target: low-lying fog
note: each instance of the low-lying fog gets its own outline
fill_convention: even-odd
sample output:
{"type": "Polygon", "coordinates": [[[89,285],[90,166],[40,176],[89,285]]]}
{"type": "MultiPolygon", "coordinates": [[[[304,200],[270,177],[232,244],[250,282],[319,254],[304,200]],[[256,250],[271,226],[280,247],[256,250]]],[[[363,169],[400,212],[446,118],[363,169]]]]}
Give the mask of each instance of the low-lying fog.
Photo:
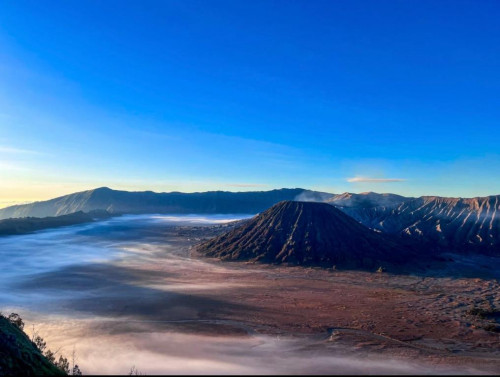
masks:
{"type": "MultiPolygon", "coordinates": [[[[93,223],[46,230],[26,235],[0,237],[0,255],[2,266],[0,277],[0,283],[4,288],[0,294],[0,305],[4,308],[14,305],[27,310],[39,311],[42,305],[50,313],[59,312],[66,307],[59,304],[61,299],[81,297],[91,288],[99,288],[106,289],[112,281],[116,284],[116,278],[110,275],[121,273],[120,283],[124,283],[127,278],[132,279],[133,270],[129,266],[139,264],[147,259],[151,261],[161,256],[172,259],[169,264],[180,263],[185,267],[191,262],[186,245],[190,243],[188,238],[179,248],[179,240],[170,239],[165,231],[173,226],[197,226],[227,223],[250,216],[229,216],[225,215],[201,216],[127,215],[93,223]],[[130,276],[125,273],[128,268],[130,276]]],[[[200,262],[191,261],[196,264],[200,262]]]]}
{"type": "MultiPolygon", "coordinates": [[[[26,332],[31,333],[33,329],[46,340],[49,348],[69,357],[74,348],[78,363],[85,374],[125,374],[134,366],[143,374],[183,374],[307,373],[432,373],[475,372],[462,369],[458,371],[421,365],[400,359],[388,360],[334,345],[319,347],[328,340],[320,336],[265,336],[242,324],[219,319],[225,310],[244,310],[224,301],[224,290],[239,287],[238,279],[206,281],[188,278],[223,274],[231,269],[233,276],[236,272],[231,264],[214,264],[191,258],[189,248],[197,239],[191,239],[193,233],[174,231],[175,226],[201,226],[224,223],[248,216],[180,216],[138,215],[118,217],[105,221],[38,232],[33,234],[0,238],[1,275],[0,309],[3,313],[18,312],[26,322],[26,332]],[[219,313],[218,320],[200,319],[200,312],[207,318],[211,312],[219,313]]],[[[258,267],[250,266],[258,274],[258,267]]]]}

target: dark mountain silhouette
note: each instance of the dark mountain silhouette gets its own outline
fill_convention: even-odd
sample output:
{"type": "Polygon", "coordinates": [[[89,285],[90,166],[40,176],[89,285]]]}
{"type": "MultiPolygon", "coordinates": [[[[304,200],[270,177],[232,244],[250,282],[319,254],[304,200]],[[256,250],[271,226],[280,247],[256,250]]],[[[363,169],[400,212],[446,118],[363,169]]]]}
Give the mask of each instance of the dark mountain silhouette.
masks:
{"type": "Polygon", "coordinates": [[[344,212],[368,227],[392,234],[396,234],[418,240],[426,244],[431,248],[446,251],[480,251],[500,255],[500,195],[493,196],[468,198],[446,198],[434,196],[427,196],[416,198],[411,198],[398,204],[390,206],[337,206],[344,212]]]}
{"type": "Polygon", "coordinates": [[[36,218],[36,217],[17,218],[0,220],[0,235],[12,235],[29,233],[34,231],[51,228],[80,224],[91,222],[97,219],[101,219],[109,217],[110,215],[106,210],[94,210],[87,213],[81,211],[70,214],[53,217],[36,218]]]}
{"type": "Polygon", "coordinates": [[[363,268],[372,269],[382,266],[396,265],[401,266],[415,260],[419,253],[414,248],[386,235],[370,230],[334,207],[325,203],[285,201],[279,203],[229,232],[198,245],[198,250],[205,255],[226,260],[246,260],[273,263],[285,263],[303,265],[313,265],[331,267],[335,265],[340,268],[363,268]]]}
{"type": "Polygon", "coordinates": [[[101,209],[116,214],[162,213],[181,214],[195,213],[199,214],[232,213],[258,213],[283,200],[292,200],[301,195],[306,196],[312,200],[323,201],[334,195],[297,188],[255,192],[233,192],[217,191],[197,193],[182,193],[178,192],[164,193],[156,193],[151,191],[139,192],[118,191],[103,187],[98,189],[75,193],[46,201],[8,207],[0,210],[0,219],[26,217],[31,216],[38,217],[57,216],[81,211],[88,212],[92,210],[101,209]]]}

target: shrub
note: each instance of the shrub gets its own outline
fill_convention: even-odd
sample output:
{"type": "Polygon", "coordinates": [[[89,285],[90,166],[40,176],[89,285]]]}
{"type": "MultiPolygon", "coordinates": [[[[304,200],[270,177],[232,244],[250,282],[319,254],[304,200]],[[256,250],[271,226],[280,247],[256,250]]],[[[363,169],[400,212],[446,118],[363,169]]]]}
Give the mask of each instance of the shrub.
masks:
{"type": "Polygon", "coordinates": [[[18,327],[21,330],[25,329],[24,328],[24,323],[19,314],[15,313],[11,313],[8,317],[7,319],[14,325],[18,327]]]}
{"type": "MultiPolygon", "coordinates": [[[[47,345],[41,336],[40,337],[33,327],[33,332],[31,342],[40,352],[47,360],[48,362],[66,374],[70,375],[74,375],[81,376],[82,373],[78,365],[74,364],[75,358],[75,352],[73,349],[73,366],[71,369],[68,359],[60,355],[57,361],[55,356],[59,351],[53,352],[49,349],[47,349],[47,345]]],[[[24,333],[24,323],[20,315],[16,313],[12,313],[7,317],[3,316],[0,312],[0,316],[6,319],[13,325],[20,329],[24,333]]],[[[2,375],[1,370],[0,371],[0,375],[2,375]]]]}

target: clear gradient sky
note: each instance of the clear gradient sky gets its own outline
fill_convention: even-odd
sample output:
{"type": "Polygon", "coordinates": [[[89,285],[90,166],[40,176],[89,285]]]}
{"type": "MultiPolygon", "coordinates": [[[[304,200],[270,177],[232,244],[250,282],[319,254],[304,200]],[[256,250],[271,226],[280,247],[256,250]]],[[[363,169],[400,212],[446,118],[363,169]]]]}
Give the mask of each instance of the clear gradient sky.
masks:
{"type": "Polygon", "coordinates": [[[120,189],[165,191],[262,190],[284,187],[301,187],[338,193],[367,191],[392,192],[407,195],[477,196],[500,193],[500,1],[386,1],[320,0],[295,1],[192,0],[167,1],[35,1],[7,0],[0,2],[0,205],[43,199],[100,186],[120,189]]]}

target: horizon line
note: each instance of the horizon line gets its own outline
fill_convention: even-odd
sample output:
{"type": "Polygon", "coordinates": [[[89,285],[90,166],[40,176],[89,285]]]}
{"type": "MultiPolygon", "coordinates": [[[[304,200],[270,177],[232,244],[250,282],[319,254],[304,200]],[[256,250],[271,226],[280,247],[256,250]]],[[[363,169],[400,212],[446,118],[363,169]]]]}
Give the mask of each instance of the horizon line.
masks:
{"type": "Polygon", "coordinates": [[[67,194],[57,196],[46,199],[34,200],[20,200],[17,202],[14,200],[7,200],[3,203],[10,203],[4,207],[2,204],[2,200],[0,198],[0,211],[12,207],[13,207],[48,201],[75,194],[104,189],[112,191],[117,191],[133,193],[141,193],[150,192],[156,194],[171,194],[175,193],[186,194],[199,194],[215,192],[240,193],[263,192],[267,192],[281,190],[300,190],[318,192],[335,196],[347,194],[362,195],[371,193],[381,195],[398,195],[409,199],[413,199],[425,197],[435,197],[455,199],[468,199],[481,198],[495,196],[500,196],[500,194],[492,194],[480,196],[465,197],[459,196],[424,195],[414,196],[408,196],[391,192],[386,192],[364,191],[360,192],[348,191],[337,193],[304,188],[302,187],[289,187],[271,188],[268,190],[253,190],[241,191],[219,190],[193,191],[164,191],[142,190],[128,190],[114,189],[107,186],[102,186],[91,189],[71,192],[67,194]]]}

